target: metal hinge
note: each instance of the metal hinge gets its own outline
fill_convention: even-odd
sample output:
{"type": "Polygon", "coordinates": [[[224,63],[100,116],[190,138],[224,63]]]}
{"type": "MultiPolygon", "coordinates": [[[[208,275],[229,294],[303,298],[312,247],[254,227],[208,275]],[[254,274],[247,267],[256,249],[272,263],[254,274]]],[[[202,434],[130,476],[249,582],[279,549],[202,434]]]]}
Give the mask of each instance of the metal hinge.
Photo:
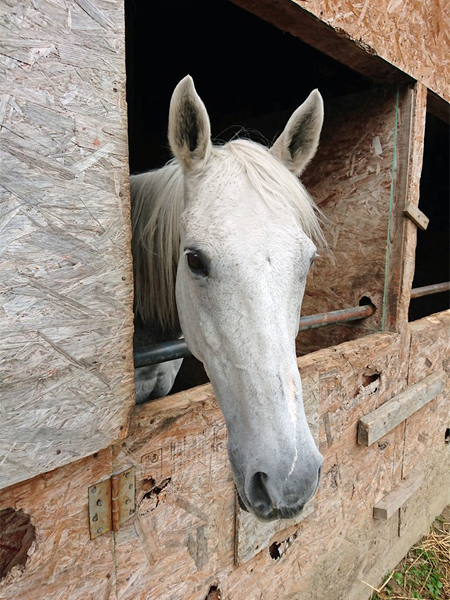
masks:
{"type": "Polygon", "coordinates": [[[124,522],[131,518],[135,510],[135,467],[131,467],[121,473],[113,475],[110,479],[105,480],[89,487],[88,493],[90,537],[93,539],[110,531],[118,531],[124,522]]]}

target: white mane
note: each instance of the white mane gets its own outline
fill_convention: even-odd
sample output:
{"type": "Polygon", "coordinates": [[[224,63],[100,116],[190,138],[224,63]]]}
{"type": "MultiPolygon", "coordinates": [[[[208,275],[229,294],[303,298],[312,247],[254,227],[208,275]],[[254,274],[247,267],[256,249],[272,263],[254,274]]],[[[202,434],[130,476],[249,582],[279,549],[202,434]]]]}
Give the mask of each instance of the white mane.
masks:
{"type": "MultiPolygon", "coordinates": [[[[135,291],[135,312],[145,323],[157,325],[166,331],[174,332],[179,328],[175,297],[175,284],[180,248],[180,218],[184,204],[184,182],[182,168],[175,159],[162,168],[131,177],[132,219],[132,246],[134,261],[135,291]]],[[[325,244],[318,217],[319,211],[298,178],[271,156],[268,149],[254,142],[246,140],[234,140],[222,146],[214,146],[208,164],[217,161],[218,172],[225,182],[240,173],[244,173],[265,204],[272,210],[293,212],[306,235],[318,245],[325,244]]]]}

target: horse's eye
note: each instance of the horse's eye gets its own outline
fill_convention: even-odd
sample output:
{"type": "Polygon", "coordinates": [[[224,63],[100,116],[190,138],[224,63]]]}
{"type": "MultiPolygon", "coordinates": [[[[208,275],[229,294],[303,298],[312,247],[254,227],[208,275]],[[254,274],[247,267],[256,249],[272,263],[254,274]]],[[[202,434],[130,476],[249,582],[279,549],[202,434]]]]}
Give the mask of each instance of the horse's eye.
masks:
{"type": "Polygon", "coordinates": [[[197,252],[193,251],[189,251],[187,254],[187,259],[188,265],[191,271],[196,274],[205,276],[208,275],[207,269],[202,259],[197,252]]]}

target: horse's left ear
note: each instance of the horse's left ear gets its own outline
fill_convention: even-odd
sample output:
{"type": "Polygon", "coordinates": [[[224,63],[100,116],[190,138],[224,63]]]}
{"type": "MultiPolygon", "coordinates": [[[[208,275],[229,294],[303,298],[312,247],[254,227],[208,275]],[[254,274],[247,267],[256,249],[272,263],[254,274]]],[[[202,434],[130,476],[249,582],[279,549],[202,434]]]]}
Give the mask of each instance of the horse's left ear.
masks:
{"type": "Polygon", "coordinates": [[[168,136],[171,150],[186,171],[197,162],[208,157],[211,149],[210,130],[210,123],[207,111],[202,101],[196,92],[192,78],[188,75],[178,83],[173,93],[170,105],[168,136]]]}
{"type": "Polygon", "coordinates": [[[318,90],[314,90],[300,107],[291,116],[284,130],[272,146],[270,152],[288,167],[290,171],[299,176],[316,152],[322,127],[324,114],[322,97],[318,90]]]}

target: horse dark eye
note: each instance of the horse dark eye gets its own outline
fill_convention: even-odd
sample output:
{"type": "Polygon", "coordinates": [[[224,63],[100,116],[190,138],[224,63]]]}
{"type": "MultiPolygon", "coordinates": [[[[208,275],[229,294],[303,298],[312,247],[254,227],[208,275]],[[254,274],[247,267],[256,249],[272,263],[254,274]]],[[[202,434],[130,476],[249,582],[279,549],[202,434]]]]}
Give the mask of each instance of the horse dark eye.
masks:
{"type": "Polygon", "coordinates": [[[205,276],[208,274],[207,269],[198,253],[194,252],[188,252],[187,255],[187,259],[188,265],[190,269],[193,273],[199,274],[205,276]]]}

